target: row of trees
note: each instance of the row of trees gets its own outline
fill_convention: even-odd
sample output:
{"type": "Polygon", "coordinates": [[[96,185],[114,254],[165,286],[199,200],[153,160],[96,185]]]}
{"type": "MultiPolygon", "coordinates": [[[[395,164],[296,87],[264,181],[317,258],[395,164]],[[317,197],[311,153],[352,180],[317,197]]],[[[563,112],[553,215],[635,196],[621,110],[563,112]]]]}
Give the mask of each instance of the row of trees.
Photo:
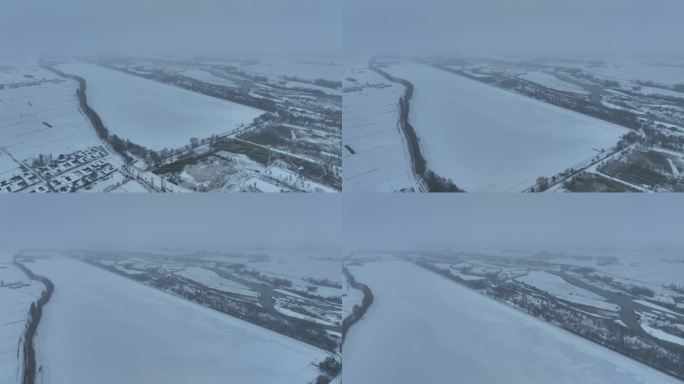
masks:
{"type": "Polygon", "coordinates": [[[38,281],[43,284],[46,288],[41,294],[37,301],[31,303],[26,327],[24,332],[23,345],[23,361],[22,384],[34,384],[36,380],[37,366],[35,349],[33,343],[37,329],[42,316],[42,310],[44,306],[50,299],[54,291],[54,285],[50,280],[45,277],[35,274],[15,258],[13,264],[21,270],[32,280],[38,281]]]}
{"type": "Polygon", "coordinates": [[[352,325],[359,321],[367,311],[372,304],[374,299],[373,293],[367,285],[357,282],[354,277],[346,266],[343,266],[343,272],[350,286],[355,289],[361,290],[363,294],[363,297],[361,305],[355,305],[352,310],[352,313],[342,321],[342,344],[344,341],[345,337],[352,325]]]}
{"type": "Polygon", "coordinates": [[[399,98],[400,120],[400,125],[408,143],[412,159],[412,164],[416,175],[421,178],[430,192],[464,192],[451,180],[438,175],[428,168],[426,160],[422,154],[418,137],[414,129],[409,120],[409,115],[410,107],[409,103],[414,91],[414,87],[412,83],[404,79],[397,78],[384,71],[377,65],[371,63],[371,69],[390,81],[402,84],[405,88],[404,96],[399,98]]]}

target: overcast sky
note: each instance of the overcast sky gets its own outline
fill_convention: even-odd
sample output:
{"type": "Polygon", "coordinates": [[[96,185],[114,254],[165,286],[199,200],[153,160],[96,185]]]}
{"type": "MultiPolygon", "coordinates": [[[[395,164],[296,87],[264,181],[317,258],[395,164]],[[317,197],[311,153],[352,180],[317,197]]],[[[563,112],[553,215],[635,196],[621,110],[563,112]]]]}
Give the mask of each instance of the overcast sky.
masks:
{"type": "Polygon", "coordinates": [[[0,0],[0,46],[4,55],[15,54],[31,55],[44,53],[95,54],[241,54],[248,53],[285,55],[290,54],[339,54],[341,47],[341,0],[0,0]]]}
{"type": "Polygon", "coordinates": [[[410,0],[345,0],[344,43],[346,53],[364,55],[373,54],[458,53],[466,55],[517,54],[551,55],[556,54],[592,54],[600,51],[610,54],[658,53],[684,55],[684,1],[678,0],[410,0]]]}
{"type": "Polygon", "coordinates": [[[477,248],[562,250],[588,248],[650,248],[659,247],[680,250],[680,255],[684,255],[684,199],[678,194],[643,195],[629,194],[579,194],[575,195],[555,194],[424,194],[418,195],[385,194],[381,195],[346,195],[344,202],[344,239],[347,250],[363,248],[380,248],[399,249],[461,245],[477,248]]]}
{"type": "Polygon", "coordinates": [[[257,53],[268,54],[339,54],[343,52],[353,55],[454,53],[483,55],[496,54],[557,54],[580,55],[602,52],[613,54],[650,53],[684,55],[683,0],[344,0],[0,0],[0,55],[33,54],[204,54],[208,55],[257,53]]]}
{"type": "Polygon", "coordinates": [[[75,248],[93,246],[101,247],[118,246],[155,248],[176,247],[195,249],[266,247],[339,249],[341,232],[341,204],[339,195],[220,194],[184,195],[111,194],[107,196],[83,194],[66,194],[54,196],[37,196],[0,194],[0,248],[53,247],[75,248]]]}

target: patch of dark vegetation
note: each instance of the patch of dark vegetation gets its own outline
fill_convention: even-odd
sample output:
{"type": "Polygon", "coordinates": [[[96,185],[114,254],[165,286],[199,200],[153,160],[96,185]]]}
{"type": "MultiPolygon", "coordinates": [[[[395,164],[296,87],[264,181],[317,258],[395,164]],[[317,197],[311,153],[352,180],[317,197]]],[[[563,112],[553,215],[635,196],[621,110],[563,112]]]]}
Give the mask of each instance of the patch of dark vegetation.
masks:
{"type": "Polygon", "coordinates": [[[564,183],[564,187],[571,192],[640,192],[638,190],[622,183],[617,182],[594,173],[582,173],[574,177],[564,183]]]}
{"type": "Polygon", "coordinates": [[[632,184],[646,186],[652,188],[662,188],[669,191],[680,192],[684,191],[684,180],[679,177],[674,176],[666,155],[660,152],[652,151],[633,151],[621,158],[609,161],[600,166],[598,170],[607,175],[627,182],[632,184]]]}
{"type": "Polygon", "coordinates": [[[342,367],[342,363],[338,359],[333,356],[329,356],[316,366],[324,373],[317,377],[315,384],[328,384],[336,377],[341,373],[342,367]]]}

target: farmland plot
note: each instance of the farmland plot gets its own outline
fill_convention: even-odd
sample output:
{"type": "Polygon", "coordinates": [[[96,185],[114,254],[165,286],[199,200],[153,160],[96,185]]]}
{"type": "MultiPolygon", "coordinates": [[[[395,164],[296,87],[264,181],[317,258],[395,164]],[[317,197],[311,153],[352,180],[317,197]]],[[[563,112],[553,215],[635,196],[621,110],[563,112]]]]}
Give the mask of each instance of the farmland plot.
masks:
{"type": "Polygon", "coordinates": [[[539,176],[553,175],[588,159],[602,150],[613,147],[628,129],[519,95],[425,65],[417,64],[391,65],[388,69],[391,75],[411,81],[415,87],[410,110],[410,120],[420,140],[420,144],[429,168],[441,176],[450,178],[461,188],[467,191],[508,192],[519,192],[532,185],[539,176]]]}

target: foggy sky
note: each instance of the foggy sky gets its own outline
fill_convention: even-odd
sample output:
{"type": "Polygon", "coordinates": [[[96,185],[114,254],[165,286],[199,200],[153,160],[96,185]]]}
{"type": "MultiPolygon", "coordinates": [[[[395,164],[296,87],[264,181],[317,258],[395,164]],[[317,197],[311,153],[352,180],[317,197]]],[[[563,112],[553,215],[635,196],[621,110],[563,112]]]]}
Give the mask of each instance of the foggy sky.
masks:
{"type": "Polygon", "coordinates": [[[42,248],[125,247],[208,249],[220,248],[231,249],[263,247],[326,249],[338,250],[341,232],[341,207],[339,195],[297,195],[289,196],[262,194],[185,194],[181,195],[113,194],[105,196],[94,194],[67,194],[52,196],[36,196],[0,194],[0,249],[42,248]]]}
{"type": "Polygon", "coordinates": [[[680,194],[607,194],[561,194],[465,194],[451,195],[445,194],[344,196],[344,240],[347,251],[365,248],[378,248],[394,250],[431,247],[472,246],[476,248],[564,250],[590,248],[657,248],[678,249],[684,257],[684,200],[680,194]]]}
{"type": "Polygon", "coordinates": [[[295,55],[302,54],[323,55],[338,54],[341,49],[341,0],[36,0],[0,0],[0,56],[54,54],[85,55],[104,55],[127,54],[135,55],[164,54],[186,54],[209,55],[254,54],[295,55]]]}
{"type": "Polygon", "coordinates": [[[346,53],[355,55],[456,53],[467,55],[529,54],[534,55],[582,55],[599,53],[625,55],[654,53],[684,55],[684,2],[679,0],[421,0],[344,0],[344,45],[346,53]]]}

